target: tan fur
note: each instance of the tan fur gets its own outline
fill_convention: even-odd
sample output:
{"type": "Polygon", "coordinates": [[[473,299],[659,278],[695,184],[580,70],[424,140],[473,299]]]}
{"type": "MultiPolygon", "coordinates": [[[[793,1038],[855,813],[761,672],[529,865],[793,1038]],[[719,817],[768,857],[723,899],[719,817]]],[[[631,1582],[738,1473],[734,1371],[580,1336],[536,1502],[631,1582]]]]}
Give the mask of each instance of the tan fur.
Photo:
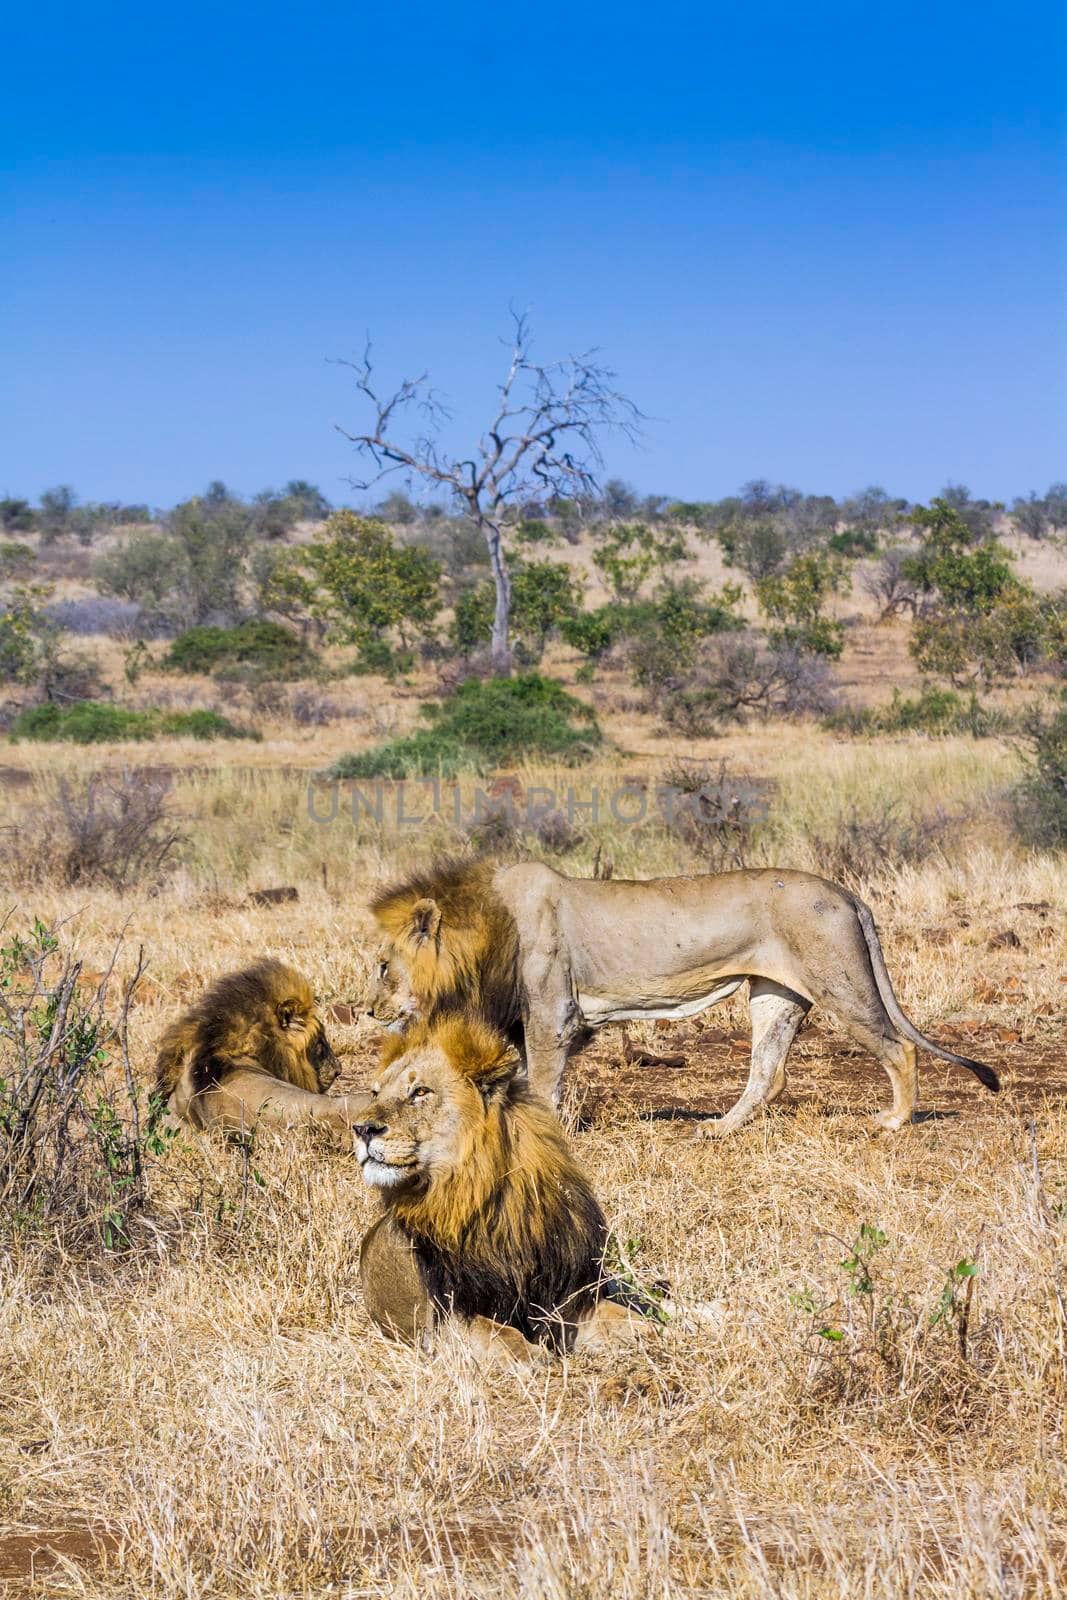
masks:
{"type": "Polygon", "coordinates": [[[991,1090],[1000,1086],[993,1070],[930,1041],[909,1021],[895,998],[870,910],[846,889],[808,873],[772,869],[645,881],[568,879],[539,863],[493,868],[484,863],[451,862],[380,892],[371,906],[389,942],[379,971],[410,987],[413,1008],[428,1017],[468,1007],[523,1044],[532,1087],[555,1100],[569,1048],[585,1028],[631,1019],[693,1016],[750,983],[754,1041],[749,1081],[739,1101],[719,1122],[703,1125],[701,1135],[731,1132],[784,1090],[787,1052],[811,1003],[824,1004],[849,1034],[878,1058],[890,1078],[894,1103],[877,1120],[892,1131],[911,1121],[917,1102],[917,1045],[970,1070],[991,1090]]]}
{"type": "Polygon", "coordinates": [[[156,1064],[156,1090],[173,1115],[202,1130],[217,1129],[242,1134],[264,1124],[285,1128],[314,1120],[347,1130],[362,1111],[364,1097],[329,1097],[325,1092],[338,1075],[339,1065],[330,1048],[312,990],[301,973],[279,961],[267,959],[221,978],[166,1030],[160,1042],[156,1064]]]}
{"type": "Polygon", "coordinates": [[[615,1304],[608,1312],[601,1266],[607,1230],[603,1215],[550,1107],[531,1094],[504,1039],[480,1023],[453,1016],[415,1024],[405,1036],[385,1041],[381,1071],[363,1120],[357,1126],[357,1152],[366,1182],[382,1196],[383,1213],[362,1244],[361,1275],[369,1313],[385,1332],[412,1341],[452,1314],[477,1335],[474,1342],[481,1354],[506,1352],[541,1359],[544,1350],[569,1349],[591,1320],[623,1337],[633,1336],[628,1314],[615,1304]]]}

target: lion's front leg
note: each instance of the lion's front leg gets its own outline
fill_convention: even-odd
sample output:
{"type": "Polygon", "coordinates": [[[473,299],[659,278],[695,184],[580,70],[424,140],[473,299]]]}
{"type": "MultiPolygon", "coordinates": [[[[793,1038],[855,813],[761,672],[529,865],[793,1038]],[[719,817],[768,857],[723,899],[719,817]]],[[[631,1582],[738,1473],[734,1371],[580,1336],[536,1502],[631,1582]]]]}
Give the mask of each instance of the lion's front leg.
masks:
{"type": "Polygon", "coordinates": [[[344,1096],[332,1096],[308,1091],[255,1070],[239,1069],[227,1074],[221,1082],[195,1094],[189,1094],[183,1082],[170,1101],[172,1111],[205,1131],[217,1130],[228,1134],[248,1135],[260,1127],[281,1133],[314,1122],[327,1124],[337,1131],[346,1134],[361,1116],[370,1096],[362,1092],[344,1096]]]}
{"type": "Polygon", "coordinates": [[[569,966],[554,940],[547,951],[533,951],[524,964],[522,977],[528,1005],[528,1012],[524,1022],[524,1043],[528,1079],[532,1090],[558,1108],[563,1074],[572,1043],[581,1030],[582,1020],[573,991],[569,966]]]}

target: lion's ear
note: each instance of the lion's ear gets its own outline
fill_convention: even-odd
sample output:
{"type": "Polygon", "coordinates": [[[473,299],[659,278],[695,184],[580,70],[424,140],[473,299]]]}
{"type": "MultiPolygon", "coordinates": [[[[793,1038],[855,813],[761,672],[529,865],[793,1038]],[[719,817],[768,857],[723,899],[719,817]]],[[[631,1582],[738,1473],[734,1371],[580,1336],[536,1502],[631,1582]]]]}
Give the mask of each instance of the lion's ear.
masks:
{"type": "Polygon", "coordinates": [[[294,1003],[290,1001],[285,1001],[277,1009],[278,1022],[282,1030],[286,1030],[291,1026],[296,1014],[297,1009],[294,1003]]]}
{"type": "Polygon", "coordinates": [[[416,949],[436,939],[441,923],[441,911],[436,901],[431,898],[424,898],[417,901],[412,907],[407,931],[409,940],[416,949]]]}
{"type": "Polygon", "coordinates": [[[518,1052],[510,1047],[490,1060],[485,1060],[468,1069],[468,1075],[483,1095],[488,1099],[492,1094],[501,1092],[509,1085],[519,1069],[521,1063],[518,1052]]]}

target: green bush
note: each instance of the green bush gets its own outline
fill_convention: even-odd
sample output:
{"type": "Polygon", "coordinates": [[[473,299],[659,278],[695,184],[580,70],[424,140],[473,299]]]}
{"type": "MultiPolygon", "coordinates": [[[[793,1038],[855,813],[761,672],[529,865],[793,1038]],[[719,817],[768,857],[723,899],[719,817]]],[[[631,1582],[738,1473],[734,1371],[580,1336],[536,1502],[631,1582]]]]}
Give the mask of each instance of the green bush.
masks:
{"type": "MultiPolygon", "coordinates": [[[[527,562],[518,557],[511,564],[512,595],[510,617],[511,634],[516,656],[523,666],[532,666],[539,662],[551,636],[577,615],[581,599],[581,582],[565,564],[549,561],[527,562]]],[[[485,582],[458,597],[450,630],[451,642],[462,655],[489,649],[495,608],[495,588],[491,582],[485,582]]]]}
{"type": "Polygon", "coordinates": [[[398,778],[454,774],[461,770],[481,771],[526,757],[547,755],[570,765],[586,758],[602,739],[593,711],[565,691],[558,682],[533,673],[485,681],[467,680],[449,700],[420,708],[430,725],[405,738],[398,739],[360,755],[342,757],[330,773],[337,778],[398,778]]]}
{"type": "Polygon", "coordinates": [[[832,552],[850,559],[865,557],[872,557],[878,553],[879,543],[877,530],[869,528],[850,528],[832,533],[827,542],[827,548],[832,552]]]}
{"type": "Polygon", "coordinates": [[[1022,743],[1026,772],[1013,794],[1016,827],[1025,843],[1039,847],[1064,848],[1067,844],[1067,690],[1061,692],[1058,704],[1050,716],[1037,709],[1033,710],[1025,722],[1022,743]]]}
{"type": "Polygon", "coordinates": [[[21,578],[29,574],[35,563],[35,553],[29,545],[15,541],[0,540],[0,579],[21,578]]]}
{"type": "Polygon", "coordinates": [[[954,734],[968,734],[974,737],[989,737],[1006,731],[1010,721],[1004,714],[981,704],[974,691],[966,700],[953,690],[926,684],[915,698],[905,697],[895,688],[889,705],[872,708],[846,708],[832,714],[823,721],[826,730],[851,734],[894,734],[914,732],[936,737],[954,734]]]}
{"type": "Polygon", "coordinates": [[[50,702],[23,710],[12,724],[11,738],[48,742],[58,741],[85,744],[134,740],[141,741],[164,736],[184,736],[199,739],[230,738],[260,738],[256,731],[238,726],[214,711],[204,709],[187,712],[165,712],[157,709],[139,710],[110,703],[87,700],[63,706],[50,702]]]}
{"type": "Polygon", "coordinates": [[[256,618],[234,627],[203,626],[191,628],[177,637],[162,660],[163,667],[174,671],[279,680],[308,676],[316,668],[316,658],[304,640],[280,624],[256,618]]]}

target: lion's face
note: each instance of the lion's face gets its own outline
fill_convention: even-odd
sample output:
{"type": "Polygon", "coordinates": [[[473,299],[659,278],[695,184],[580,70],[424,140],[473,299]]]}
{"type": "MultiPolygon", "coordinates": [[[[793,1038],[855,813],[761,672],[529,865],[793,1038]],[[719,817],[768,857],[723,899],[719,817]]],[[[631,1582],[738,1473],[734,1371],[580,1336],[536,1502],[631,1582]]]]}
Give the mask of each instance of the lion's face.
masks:
{"type": "Polygon", "coordinates": [[[409,969],[399,949],[392,939],[386,938],[378,947],[375,956],[368,1010],[369,1015],[377,1022],[392,1029],[399,1029],[417,1017],[419,1008],[411,984],[409,969]]]}
{"type": "Polygon", "coordinates": [[[469,1161],[484,1128],[494,1099],[513,1077],[517,1064],[502,1041],[487,1030],[453,1018],[430,1029],[418,1023],[407,1037],[387,1042],[383,1070],[371,1089],[373,1098],[356,1129],[356,1153],[367,1186],[397,1193],[428,1188],[469,1161]]]}
{"type": "Polygon", "coordinates": [[[340,1064],[329,1043],[323,1022],[316,1005],[295,997],[282,1002],[276,1010],[279,1047],[289,1058],[293,1068],[286,1076],[294,1083],[299,1083],[310,1072],[320,1092],[326,1092],[340,1074],[340,1064]]]}

